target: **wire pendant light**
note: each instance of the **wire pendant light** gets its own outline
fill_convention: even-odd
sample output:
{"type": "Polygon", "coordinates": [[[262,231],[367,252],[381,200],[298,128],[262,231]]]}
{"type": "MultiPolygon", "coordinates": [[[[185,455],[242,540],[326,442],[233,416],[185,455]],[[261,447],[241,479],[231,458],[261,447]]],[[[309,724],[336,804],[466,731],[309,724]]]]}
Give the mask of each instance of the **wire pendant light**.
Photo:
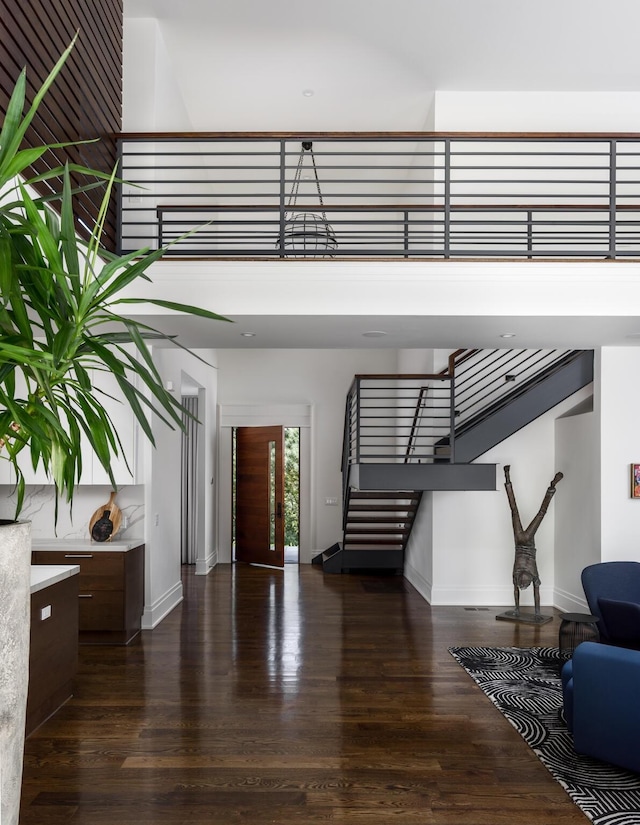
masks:
{"type": "Polygon", "coordinates": [[[287,256],[320,257],[332,257],[338,245],[335,233],[326,216],[312,144],[310,141],[303,141],[284,217],[283,246],[287,256]],[[316,186],[320,211],[295,211],[306,157],[310,157],[310,166],[316,186]]]}

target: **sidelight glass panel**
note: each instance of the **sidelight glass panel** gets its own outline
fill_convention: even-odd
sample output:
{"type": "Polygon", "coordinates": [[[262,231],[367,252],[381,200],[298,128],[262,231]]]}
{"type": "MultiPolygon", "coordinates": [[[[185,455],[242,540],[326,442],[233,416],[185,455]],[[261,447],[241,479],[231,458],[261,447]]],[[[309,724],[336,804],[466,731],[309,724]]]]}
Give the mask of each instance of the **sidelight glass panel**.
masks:
{"type": "Polygon", "coordinates": [[[276,441],[270,441],[269,444],[269,549],[274,552],[276,548],[276,441]]]}

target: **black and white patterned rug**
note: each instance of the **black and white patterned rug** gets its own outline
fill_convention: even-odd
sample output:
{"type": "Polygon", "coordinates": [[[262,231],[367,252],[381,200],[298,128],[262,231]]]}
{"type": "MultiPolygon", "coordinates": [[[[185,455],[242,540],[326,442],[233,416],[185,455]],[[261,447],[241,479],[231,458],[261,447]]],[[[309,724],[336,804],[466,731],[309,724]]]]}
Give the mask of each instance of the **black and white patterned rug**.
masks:
{"type": "Polygon", "coordinates": [[[572,737],[561,718],[562,695],[559,671],[561,660],[558,648],[509,648],[453,647],[448,650],[494,704],[511,723],[574,802],[595,825],[640,825],[640,776],[574,752],[572,737]]]}

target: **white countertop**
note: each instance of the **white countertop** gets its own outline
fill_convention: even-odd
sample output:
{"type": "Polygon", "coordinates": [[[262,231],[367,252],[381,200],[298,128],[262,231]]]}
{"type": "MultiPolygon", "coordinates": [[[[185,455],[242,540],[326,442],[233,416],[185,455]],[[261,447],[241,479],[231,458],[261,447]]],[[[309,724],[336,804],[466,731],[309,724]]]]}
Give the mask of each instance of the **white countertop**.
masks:
{"type": "Polygon", "coordinates": [[[77,565],[31,565],[31,594],[32,594],[63,580],[79,573],[80,567],[77,565]]]}
{"type": "Polygon", "coordinates": [[[119,540],[100,542],[96,542],[84,539],[64,539],[55,538],[51,539],[32,539],[32,549],[43,551],[67,551],[72,553],[105,552],[103,551],[118,552],[126,552],[144,543],[142,539],[119,540]]]}

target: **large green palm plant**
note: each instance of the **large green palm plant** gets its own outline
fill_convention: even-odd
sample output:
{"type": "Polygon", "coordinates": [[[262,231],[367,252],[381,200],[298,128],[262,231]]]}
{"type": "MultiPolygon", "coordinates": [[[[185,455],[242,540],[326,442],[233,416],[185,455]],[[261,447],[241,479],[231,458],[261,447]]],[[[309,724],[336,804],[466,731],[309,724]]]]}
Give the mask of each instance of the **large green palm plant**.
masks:
{"type": "MultiPolygon", "coordinates": [[[[100,372],[112,373],[142,429],[153,442],[149,413],[159,414],[171,426],[181,427],[182,406],[164,387],[146,342],[150,338],[167,338],[164,334],[120,314],[121,305],[144,301],[120,296],[123,290],[138,278],[145,278],[148,267],[162,256],[162,251],[143,250],[119,258],[100,247],[103,225],[115,178],[77,165],[53,170],[42,176],[24,182],[25,171],[51,147],[19,148],[41,101],[73,47],[73,43],[61,57],[24,115],[26,82],[24,70],[16,83],[0,133],[0,457],[13,463],[17,480],[17,517],[22,507],[25,483],[20,466],[25,449],[34,468],[41,464],[50,474],[56,490],[70,501],[82,470],[82,445],[88,442],[116,487],[110,462],[122,452],[117,433],[104,406],[100,390],[100,372]],[[76,171],[106,187],[102,206],[88,242],[81,241],[75,232],[71,175],[76,171]],[[33,196],[30,184],[45,178],[62,180],[57,214],[43,199],[33,196]]],[[[145,301],[170,309],[217,320],[226,320],[211,312],[196,307],[158,300],[145,301]]]]}

